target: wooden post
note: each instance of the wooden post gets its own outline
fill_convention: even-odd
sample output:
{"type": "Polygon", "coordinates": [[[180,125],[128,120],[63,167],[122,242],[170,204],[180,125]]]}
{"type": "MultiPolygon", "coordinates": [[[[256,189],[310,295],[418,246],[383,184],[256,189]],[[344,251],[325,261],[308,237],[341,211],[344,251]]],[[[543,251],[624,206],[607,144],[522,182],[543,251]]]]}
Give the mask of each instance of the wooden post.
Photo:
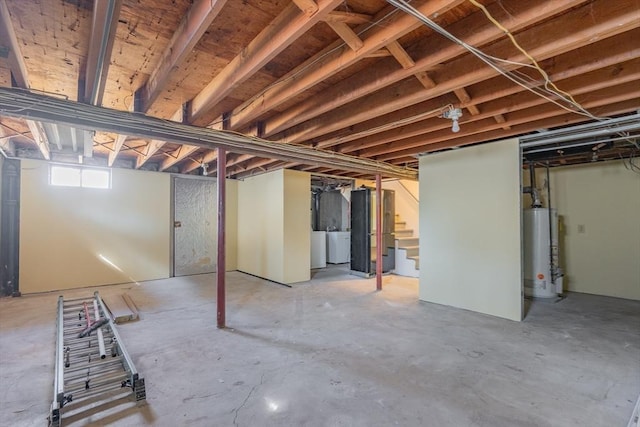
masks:
{"type": "Polygon", "coordinates": [[[383,269],[382,246],[382,198],[381,179],[381,175],[377,173],[376,178],[376,288],[378,291],[382,290],[382,273],[383,269]]]}

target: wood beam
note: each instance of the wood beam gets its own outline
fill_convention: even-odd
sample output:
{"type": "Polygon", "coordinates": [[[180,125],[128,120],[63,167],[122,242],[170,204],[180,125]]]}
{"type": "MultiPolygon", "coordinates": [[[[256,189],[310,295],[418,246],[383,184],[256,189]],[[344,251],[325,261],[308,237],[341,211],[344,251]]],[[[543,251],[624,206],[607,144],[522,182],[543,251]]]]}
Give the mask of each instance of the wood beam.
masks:
{"type": "MultiPolygon", "coordinates": [[[[398,70],[396,61],[380,61],[376,66],[376,78],[372,79],[368,73],[361,73],[334,85],[311,98],[297,104],[265,121],[265,137],[272,136],[282,131],[386,87],[401,81],[422,71],[426,71],[466,53],[463,47],[453,44],[449,40],[429,38],[412,46],[412,52],[421,52],[421,56],[416,61],[415,67],[398,70]]],[[[519,0],[503,0],[487,7],[491,14],[511,30],[515,31],[529,27],[537,22],[562,13],[585,2],[587,0],[561,0],[539,3],[523,2],[519,0]]],[[[446,27],[454,34],[473,46],[481,46],[492,42],[504,36],[504,32],[488,21],[481,11],[446,27]]],[[[247,106],[245,102],[238,110],[247,106]]]]}
{"type": "MultiPolygon", "coordinates": [[[[165,143],[165,141],[154,139],[147,143],[147,150],[145,154],[137,157],[136,162],[136,168],[141,168],[165,143]]],[[[181,106],[172,116],[169,120],[182,123],[184,120],[184,110],[181,106]]]]}
{"type": "Polygon", "coordinates": [[[193,160],[184,165],[181,170],[181,173],[186,174],[198,168],[203,164],[208,164],[212,162],[217,160],[218,155],[217,150],[211,150],[205,154],[199,162],[193,160]]]}
{"type": "MultiPolygon", "coordinates": [[[[19,87],[25,89],[31,88],[26,67],[18,42],[8,8],[5,0],[0,0],[0,44],[9,50],[7,60],[13,78],[19,87]]],[[[26,123],[30,130],[33,139],[36,143],[41,153],[46,160],[50,160],[50,153],[49,142],[43,128],[41,123],[26,119],[26,123]]]]}
{"type": "Polygon", "coordinates": [[[498,115],[494,115],[494,120],[495,118],[496,123],[505,124],[501,127],[506,130],[512,129],[511,128],[511,126],[505,123],[508,122],[503,114],[496,114],[498,115]]]}
{"type": "Polygon", "coordinates": [[[4,62],[1,58],[0,61],[0,86],[3,87],[10,87],[12,86],[11,77],[11,71],[9,67],[8,69],[8,64],[6,67],[4,62]]]}
{"type": "Polygon", "coordinates": [[[54,123],[43,123],[42,126],[49,142],[55,144],[58,150],[62,151],[63,147],[58,127],[58,125],[54,123]]]}
{"type": "Polygon", "coordinates": [[[46,160],[51,160],[49,144],[45,131],[41,122],[30,120],[26,120],[27,125],[29,128],[33,139],[36,143],[41,153],[46,160]]]}
{"type": "MultiPolygon", "coordinates": [[[[375,147],[360,153],[366,157],[376,156],[375,158],[382,161],[387,161],[423,151],[423,147],[435,142],[443,143],[449,140],[454,147],[456,139],[475,134],[480,141],[487,140],[485,133],[494,130],[503,130],[503,124],[496,123],[492,116],[475,122],[462,124],[460,134],[454,134],[446,129],[431,133],[427,136],[421,136],[400,141],[389,144],[385,147],[375,147]]],[[[577,98],[587,109],[594,109],[621,102],[640,98],[640,89],[636,81],[588,93],[577,98]]],[[[517,111],[510,113],[510,122],[512,126],[523,124],[534,121],[564,115],[566,111],[552,104],[544,104],[517,111]]],[[[583,121],[589,119],[580,115],[583,121]]]]}
{"type": "MultiPolygon", "coordinates": [[[[508,131],[500,129],[483,132],[481,137],[475,134],[460,137],[451,141],[436,142],[424,145],[419,152],[424,153],[432,152],[454,147],[461,147],[465,145],[523,134],[535,131],[542,128],[550,128],[585,122],[587,118],[570,113],[566,113],[514,126],[508,131]]],[[[603,106],[598,108],[593,112],[600,116],[611,116],[630,112],[637,110],[637,100],[629,100],[603,106]]],[[[399,158],[395,159],[394,163],[401,164],[407,161],[415,160],[414,156],[418,153],[412,153],[411,157],[399,158]]]]}
{"type": "Polygon", "coordinates": [[[471,104],[472,99],[464,87],[460,88],[454,89],[454,93],[461,102],[466,105],[466,109],[472,114],[470,115],[477,115],[481,113],[476,105],[471,104]]]}
{"type": "MultiPolygon", "coordinates": [[[[290,74],[282,77],[267,91],[249,100],[233,110],[230,120],[230,129],[237,129],[276,107],[291,98],[312,87],[385,46],[392,40],[395,40],[412,31],[422,25],[414,18],[405,14],[393,14],[383,25],[372,27],[368,32],[363,47],[355,51],[351,50],[335,49],[328,51],[323,51],[309,59],[297,69],[295,79],[290,79],[290,74]],[[307,65],[314,63],[312,67],[307,65]]],[[[415,7],[428,16],[441,15],[465,0],[432,0],[415,7]]],[[[355,33],[361,32],[359,27],[355,33]]],[[[384,14],[389,13],[385,8],[384,14]]]]}
{"type": "MultiPolygon", "coordinates": [[[[417,91],[413,81],[404,81],[399,84],[376,92],[297,126],[279,135],[279,140],[287,142],[299,142],[312,139],[336,130],[348,127],[365,120],[410,106],[453,90],[489,79],[499,74],[495,69],[486,66],[471,55],[466,55],[449,63],[447,69],[439,72],[449,75],[456,71],[458,76],[449,80],[445,83],[441,82],[431,91],[417,91]]],[[[640,22],[637,18],[637,12],[631,8],[611,8],[610,3],[601,0],[588,5],[589,13],[593,12],[597,20],[593,26],[585,27],[581,24],[585,10],[577,9],[563,15],[563,25],[559,25],[555,20],[547,21],[520,34],[520,44],[534,57],[541,61],[589,44],[595,39],[607,38],[638,27],[640,22]],[[566,28],[577,28],[569,33],[566,28]]],[[[512,42],[506,38],[487,47],[484,52],[495,56],[513,49],[512,42]]],[[[527,60],[525,56],[519,52],[506,59],[516,62],[522,62],[527,60]]],[[[512,70],[516,65],[505,65],[512,70]]]]}
{"type": "MultiPolygon", "coordinates": [[[[546,70],[552,80],[564,86],[563,80],[594,72],[605,73],[602,77],[595,73],[589,77],[595,81],[616,78],[621,64],[640,58],[640,46],[629,49],[640,36],[640,29],[636,29],[611,38],[608,38],[542,62],[541,66],[546,70]]],[[[389,141],[405,135],[412,136],[408,125],[423,120],[423,112],[439,108],[455,101],[449,93],[440,97],[421,102],[410,107],[354,125],[346,130],[337,131],[315,144],[318,148],[326,148],[341,144],[340,151],[347,147],[346,152],[389,141]],[[388,132],[390,139],[385,141],[383,133],[402,126],[402,131],[388,132]],[[362,140],[354,144],[362,146],[350,147],[347,143],[358,139],[362,140]],[[385,129],[373,133],[371,129],[385,129]],[[360,139],[367,135],[366,139],[360,139]]],[[[474,101],[480,104],[525,91],[521,86],[512,84],[501,77],[496,77],[474,85],[474,101]]],[[[620,78],[629,73],[629,67],[625,65],[620,78]]]]}
{"type": "Polygon", "coordinates": [[[346,23],[340,22],[326,22],[334,31],[353,51],[357,51],[363,47],[364,43],[360,38],[346,23]]]}
{"type": "MultiPolygon", "coordinates": [[[[365,155],[376,155],[393,151],[393,147],[406,148],[403,144],[410,145],[408,141],[418,143],[434,135],[447,139],[457,136],[451,134],[449,123],[441,119],[432,118],[395,129],[389,130],[367,138],[363,138],[341,145],[338,150],[343,153],[358,152],[365,155]]],[[[640,77],[640,58],[623,64],[621,71],[618,64],[569,79],[559,81],[560,85],[575,95],[588,95],[593,92],[603,90],[609,90],[613,86],[638,81],[640,77]]],[[[487,119],[496,120],[494,116],[510,113],[510,124],[515,112],[543,105],[558,109],[555,105],[548,103],[545,99],[536,96],[527,91],[520,91],[508,96],[498,96],[484,104],[484,113],[467,119],[461,123],[462,131],[468,131],[468,126],[475,122],[487,119]]],[[[501,87],[490,85],[492,89],[501,92],[501,87]]],[[[503,85],[508,86],[508,82],[502,81],[503,85]]]]}
{"type": "MultiPolygon", "coordinates": [[[[121,134],[117,134],[112,147],[112,151],[109,152],[108,159],[108,167],[112,167],[126,140],[129,135],[121,134]]],[[[134,111],[135,102],[131,101],[129,105],[129,111],[132,112],[134,111]]],[[[133,100],[135,95],[133,95],[131,99],[133,100]]]]}
{"type": "Polygon", "coordinates": [[[101,105],[109,67],[122,0],[93,0],[93,11],[91,31],[87,61],[85,67],[83,101],[95,105],[101,105]]]}
{"type": "Polygon", "coordinates": [[[324,20],[326,22],[341,22],[347,24],[352,24],[359,25],[368,23],[372,22],[373,17],[371,15],[356,13],[340,11],[333,11],[326,16],[324,20]]]}
{"type": "Polygon", "coordinates": [[[163,171],[185,159],[201,147],[189,145],[182,145],[176,150],[175,154],[167,154],[164,160],[160,163],[159,167],[159,171],[163,171]]]}
{"type": "Polygon", "coordinates": [[[295,5],[304,13],[307,15],[311,15],[317,12],[318,10],[318,4],[313,0],[292,0],[295,5]]]}
{"type": "Polygon", "coordinates": [[[184,16],[173,35],[159,62],[151,73],[147,81],[140,91],[142,111],[147,112],[158,98],[168,82],[172,72],[177,69],[192,52],[197,43],[205,33],[226,3],[226,0],[196,0],[184,16]]]}
{"type": "Polygon", "coordinates": [[[194,122],[203,116],[209,109],[220,101],[236,87],[250,77],[323,18],[343,1],[340,0],[318,0],[318,11],[310,17],[301,12],[294,3],[290,4],[262,31],[221,71],[206,86],[203,90],[194,97],[190,104],[189,122],[194,122]]]}

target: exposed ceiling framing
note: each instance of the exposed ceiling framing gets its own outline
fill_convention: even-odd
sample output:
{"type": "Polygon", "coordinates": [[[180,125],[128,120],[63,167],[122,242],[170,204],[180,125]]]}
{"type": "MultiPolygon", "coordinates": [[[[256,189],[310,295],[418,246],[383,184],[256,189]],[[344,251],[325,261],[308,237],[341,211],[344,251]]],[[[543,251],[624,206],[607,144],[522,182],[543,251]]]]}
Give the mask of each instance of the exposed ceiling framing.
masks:
{"type": "MultiPolygon", "coordinates": [[[[632,113],[640,108],[640,8],[637,0],[414,0],[409,4],[418,11],[415,16],[402,9],[404,0],[313,0],[278,1],[236,0],[76,0],[44,0],[40,2],[0,0],[0,86],[27,88],[81,103],[72,109],[82,112],[92,104],[123,112],[124,117],[153,117],[173,122],[166,129],[209,128],[207,143],[162,133],[136,131],[130,127],[105,126],[102,119],[91,124],[89,118],[44,124],[39,117],[0,111],[0,140],[4,151],[12,155],[60,160],[92,156],[107,165],[186,173],[214,173],[220,134],[241,141],[248,146],[227,146],[227,175],[239,178],[282,167],[353,177],[372,177],[374,163],[385,173],[415,174],[418,154],[447,149],[632,113]],[[310,162],[317,148],[375,162],[355,171],[347,160],[342,165],[310,162]],[[460,131],[453,134],[450,120],[442,117],[445,111],[461,108],[460,131]],[[284,151],[257,150],[251,145],[266,139],[284,151]],[[500,60],[498,70],[479,59],[470,49],[500,60]],[[509,76],[527,81],[524,87],[515,83],[509,76]],[[451,38],[429,23],[438,24],[451,38]],[[548,100],[532,92],[544,92],[548,100]]],[[[567,164],[635,155],[637,147],[624,138],[597,147],[602,153],[556,150],[554,164],[567,164]]]]}

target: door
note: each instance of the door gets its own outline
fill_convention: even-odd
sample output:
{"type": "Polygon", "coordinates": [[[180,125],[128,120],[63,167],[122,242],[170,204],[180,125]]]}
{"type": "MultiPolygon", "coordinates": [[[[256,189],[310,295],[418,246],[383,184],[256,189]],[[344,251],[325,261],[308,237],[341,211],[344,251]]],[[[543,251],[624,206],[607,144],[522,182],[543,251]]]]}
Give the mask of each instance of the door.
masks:
{"type": "Polygon", "coordinates": [[[174,276],[180,276],[215,272],[217,251],[216,244],[217,231],[216,226],[217,217],[215,180],[203,178],[190,178],[174,177],[174,276]]]}

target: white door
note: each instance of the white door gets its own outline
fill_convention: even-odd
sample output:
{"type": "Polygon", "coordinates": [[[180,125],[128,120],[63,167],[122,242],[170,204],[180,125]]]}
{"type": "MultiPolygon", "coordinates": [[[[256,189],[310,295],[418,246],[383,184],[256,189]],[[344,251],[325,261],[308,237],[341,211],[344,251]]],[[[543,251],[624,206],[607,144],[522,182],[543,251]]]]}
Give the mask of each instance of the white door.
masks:
{"type": "Polygon", "coordinates": [[[216,200],[216,189],[215,180],[203,178],[188,178],[174,177],[174,276],[180,276],[215,272],[216,268],[216,237],[217,233],[216,226],[217,217],[216,200]]]}

